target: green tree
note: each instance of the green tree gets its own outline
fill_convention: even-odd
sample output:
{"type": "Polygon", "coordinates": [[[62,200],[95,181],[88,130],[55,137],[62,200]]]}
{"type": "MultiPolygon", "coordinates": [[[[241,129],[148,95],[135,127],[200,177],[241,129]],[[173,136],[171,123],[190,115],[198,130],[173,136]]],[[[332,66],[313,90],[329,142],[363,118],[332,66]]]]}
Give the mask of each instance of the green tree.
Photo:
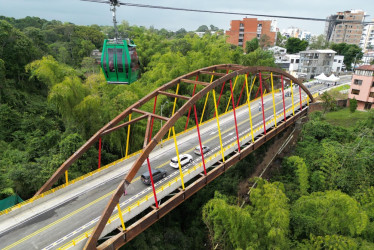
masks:
{"type": "Polygon", "coordinates": [[[262,36],[261,34],[259,41],[258,40],[259,46],[260,47],[263,49],[264,49],[271,46],[271,44],[270,37],[268,35],[264,34],[262,36]]]}
{"type": "Polygon", "coordinates": [[[289,210],[288,199],[284,193],[284,186],[280,183],[269,183],[265,180],[259,179],[257,186],[250,194],[250,198],[253,208],[252,216],[255,221],[257,230],[259,245],[260,248],[269,249],[286,249],[288,245],[288,238],[290,218],[289,210]]]}
{"type": "Polygon", "coordinates": [[[363,53],[360,47],[354,44],[338,43],[340,44],[331,44],[330,48],[338,53],[336,54],[343,55],[344,57],[344,63],[349,71],[352,69],[352,64],[354,64],[363,57],[363,53]]]}
{"type": "Polygon", "coordinates": [[[261,179],[259,179],[257,188],[253,189],[250,198],[252,205],[241,208],[237,206],[228,204],[229,199],[224,196],[215,194],[216,198],[209,201],[203,208],[203,219],[209,230],[213,246],[220,245],[224,248],[256,249],[260,248],[269,249],[284,249],[288,247],[289,210],[289,206],[287,202],[287,198],[282,190],[283,186],[279,183],[269,183],[261,179]]]}
{"type": "Polygon", "coordinates": [[[249,41],[246,41],[245,52],[248,53],[253,52],[257,49],[259,48],[259,40],[256,38],[253,39],[249,41]]]}
{"type": "Polygon", "coordinates": [[[205,32],[209,31],[209,29],[207,25],[201,25],[201,27],[200,25],[196,31],[199,32],[205,32]]]}
{"type": "Polygon", "coordinates": [[[209,201],[203,208],[202,215],[203,213],[203,220],[209,230],[212,246],[219,244],[226,248],[245,249],[256,241],[257,236],[255,224],[251,216],[249,207],[243,209],[237,206],[227,204],[227,200],[220,198],[215,198],[209,201]]]}
{"type": "Polygon", "coordinates": [[[326,90],[321,96],[321,100],[324,102],[322,104],[323,108],[323,114],[324,114],[328,111],[332,111],[336,109],[336,101],[326,90]]]}
{"type": "Polygon", "coordinates": [[[351,113],[354,113],[356,111],[358,104],[357,105],[357,101],[354,97],[353,99],[349,99],[349,108],[351,113]]]}
{"type": "Polygon", "coordinates": [[[300,40],[299,38],[294,38],[292,37],[287,40],[286,44],[285,48],[286,47],[288,53],[293,54],[297,53],[301,51],[304,51],[308,46],[308,42],[304,40],[300,40]]]}
{"type": "Polygon", "coordinates": [[[284,47],[286,45],[287,37],[285,36],[281,36],[283,35],[279,32],[277,32],[276,42],[276,46],[284,47]]]}
{"type": "Polygon", "coordinates": [[[374,246],[374,244],[366,241],[364,241],[359,238],[353,238],[339,235],[335,235],[317,236],[311,235],[309,240],[307,244],[307,249],[319,249],[317,250],[324,249],[372,249],[374,246]]]}
{"type": "Polygon", "coordinates": [[[5,66],[6,78],[13,78],[19,80],[23,79],[25,75],[24,69],[25,65],[34,60],[38,58],[38,53],[31,40],[23,33],[14,27],[6,21],[0,19],[0,54],[5,66]]]}
{"type": "Polygon", "coordinates": [[[309,49],[314,50],[321,49],[325,49],[329,47],[329,42],[327,41],[325,36],[321,34],[321,35],[316,36],[312,36],[311,40],[309,44],[309,49]]]}
{"type": "Polygon", "coordinates": [[[245,43],[245,51],[247,54],[254,51],[259,48],[258,39],[256,38],[251,39],[253,40],[247,41],[245,43]]]}
{"type": "Polygon", "coordinates": [[[295,236],[305,238],[311,234],[319,236],[338,234],[353,237],[361,234],[365,229],[368,223],[368,217],[366,213],[355,199],[339,191],[327,191],[325,192],[315,192],[310,195],[299,198],[292,207],[291,220],[295,236]]]}
{"type": "Polygon", "coordinates": [[[295,170],[294,170],[296,174],[298,180],[300,195],[305,195],[308,193],[309,183],[308,176],[309,178],[308,169],[304,161],[301,157],[296,156],[292,156],[288,158],[287,159],[287,165],[291,165],[295,170]]]}
{"type": "Polygon", "coordinates": [[[35,78],[44,83],[50,87],[62,81],[67,76],[78,76],[77,72],[72,68],[64,64],[58,62],[51,56],[46,56],[39,60],[36,60],[26,66],[26,71],[31,73],[30,79],[35,79],[35,78]]]}
{"type": "Polygon", "coordinates": [[[263,50],[260,48],[259,48],[254,51],[248,54],[244,55],[240,63],[247,66],[265,66],[274,67],[276,66],[274,56],[273,58],[273,54],[271,51],[267,51],[263,50]]]}

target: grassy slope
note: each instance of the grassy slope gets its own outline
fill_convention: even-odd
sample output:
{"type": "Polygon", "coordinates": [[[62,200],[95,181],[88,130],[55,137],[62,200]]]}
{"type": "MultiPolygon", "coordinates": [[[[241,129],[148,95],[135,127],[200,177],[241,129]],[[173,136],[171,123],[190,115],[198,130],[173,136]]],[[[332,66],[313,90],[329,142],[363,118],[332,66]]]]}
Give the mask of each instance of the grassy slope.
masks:
{"type": "Polygon", "coordinates": [[[365,119],[368,117],[369,113],[364,111],[355,111],[354,113],[350,113],[349,108],[345,108],[338,111],[330,112],[326,113],[325,117],[326,121],[334,125],[348,128],[349,127],[353,127],[357,121],[365,119]]]}

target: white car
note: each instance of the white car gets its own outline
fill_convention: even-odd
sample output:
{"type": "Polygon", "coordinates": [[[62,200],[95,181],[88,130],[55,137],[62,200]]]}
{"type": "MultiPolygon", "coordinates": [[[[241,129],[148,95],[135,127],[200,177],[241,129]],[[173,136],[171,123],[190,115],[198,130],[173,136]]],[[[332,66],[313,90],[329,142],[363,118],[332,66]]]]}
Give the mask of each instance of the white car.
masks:
{"type": "MultiPolygon", "coordinates": [[[[204,156],[210,149],[208,146],[202,145],[202,149],[204,156]]],[[[201,155],[201,153],[200,146],[197,146],[194,151],[195,154],[197,155],[201,155]]]]}
{"type": "MultiPolygon", "coordinates": [[[[181,167],[183,167],[190,163],[192,163],[193,159],[191,155],[187,154],[182,154],[181,153],[180,158],[181,167]]],[[[171,159],[170,166],[174,168],[179,168],[178,159],[179,158],[175,157],[171,159]]]]}

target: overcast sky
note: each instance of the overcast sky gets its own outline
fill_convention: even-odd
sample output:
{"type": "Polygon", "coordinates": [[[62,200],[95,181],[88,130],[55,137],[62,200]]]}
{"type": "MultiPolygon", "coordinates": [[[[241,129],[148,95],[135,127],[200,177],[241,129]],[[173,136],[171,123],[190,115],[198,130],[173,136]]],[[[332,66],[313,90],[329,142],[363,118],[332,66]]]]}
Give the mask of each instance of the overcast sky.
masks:
{"type": "MultiPolygon", "coordinates": [[[[371,20],[374,16],[374,5],[373,0],[260,0],[191,0],[187,1],[179,0],[141,0],[137,1],[131,0],[120,0],[126,2],[184,8],[221,11],[276,15],[305,17],[324,18],[339,11],[355,9],[361,9],[365,11],[368,16],[366,20],[371,20]]],[[[0,0],[0,15],[11,17],[20,18],[28,16],[35,16],[49,20],[55,19],[64,22],[71,22],[75,24],[84,25],[98,24],[99,25],[112,25],[112,18],[108,5],[100,3],[86,2],[75,0],[0,0]]],[[[174,31],[184,27],[187,31],[195,30],[201,25],[213,25],[226,30],[230,28],[230,20],[239,20],[246,16],[184,12],[178,11],[150,9],[134,7],[120,6],[117,12],[117,21],[127,20],[132,25],[144,26],[148,28],[152,26],[158,29],[163,28],[174,31]]],[[[277,19],[280,30],[293,26],[309,31],[316,35],[324,33],[324,22],[306,21],[287,19],[277,19]]],[[[258,18],[260,19],[269,19],[271,18],[258,18]]]]}

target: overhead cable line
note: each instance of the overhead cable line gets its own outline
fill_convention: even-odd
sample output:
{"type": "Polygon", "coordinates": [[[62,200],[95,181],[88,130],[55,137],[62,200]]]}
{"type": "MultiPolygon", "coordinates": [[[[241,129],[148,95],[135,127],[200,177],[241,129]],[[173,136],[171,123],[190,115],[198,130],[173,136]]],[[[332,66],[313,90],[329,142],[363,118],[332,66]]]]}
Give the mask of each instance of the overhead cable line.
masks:
{"type": "MultiPolygon", "coordinates": [[[[248,13],[235,12],[223,11],[203,10],[199,9],[179,8],[175,7],[171,7],[155,5],[142,4],[132,3],[118,2],[119,5],[122,5],[131,7],[150,8],[154,9],[171,10],[179,11],[194,12],[204,13],[217,14],[235,15],[246,16],[250,16],[267,17],[274,18],[291,19],[311,21],[329,22],[331,21],[330,19],[322,18],[297,17],[293,16],[273,15],[260,14],[248,13]]],[[[345,20],[341,22],[348,23],[356,23],[369,24],[373,24],[374,22],[365,22],[353,20],[345,20]]],[[[103,3],[110,4],[110,1],[92,0],[81,0],[84,1],[103,3]]]]}

